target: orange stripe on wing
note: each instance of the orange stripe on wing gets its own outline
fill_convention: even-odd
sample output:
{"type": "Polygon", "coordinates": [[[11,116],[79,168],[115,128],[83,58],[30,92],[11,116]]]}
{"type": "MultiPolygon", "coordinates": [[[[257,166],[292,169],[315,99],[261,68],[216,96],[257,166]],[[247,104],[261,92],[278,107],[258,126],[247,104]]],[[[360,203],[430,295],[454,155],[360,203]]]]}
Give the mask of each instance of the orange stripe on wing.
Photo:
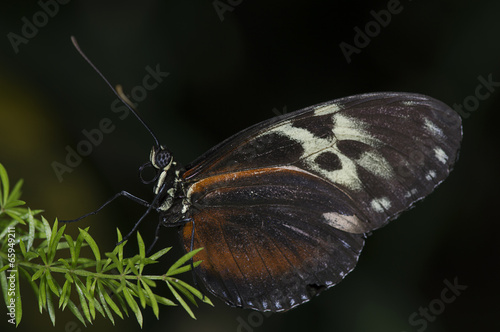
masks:
{"type": "Polygon", "coordinates": [[[236,172],[220,174],[212,176],[202,179],[190,186],[187,192],[188,197],[195,193],[201,193],[218,188],[223,188],[227,186],[231,186],[231,182],[237,180],[242,182],[249,181],[253,183],[259,183],[261,176],[268,176],[272,173],[277,172],[283,172],[293,174],[299,176],[311,176],[324,182],[324,179],[297,167],[293,166],[282,166],[280,167],[273,167],[254,169],[236,172]]]}

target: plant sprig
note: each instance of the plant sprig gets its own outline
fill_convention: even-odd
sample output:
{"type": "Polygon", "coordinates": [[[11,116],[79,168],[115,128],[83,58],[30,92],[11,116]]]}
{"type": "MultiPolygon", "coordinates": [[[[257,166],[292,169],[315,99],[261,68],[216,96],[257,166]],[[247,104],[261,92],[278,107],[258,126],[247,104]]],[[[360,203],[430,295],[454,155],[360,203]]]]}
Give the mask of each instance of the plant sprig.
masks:
{"type": "MultiPolygon", "coordinates": [[[[150,275],[144,274],[145,267],[156,262],[172,248],[165,248],[147,257],[145,247],[141,236],[137,232],[138,254],[125,259],[123,249],[127,241],[115,247],[113,251],[102,254],[97,243],[89,233],[89,227],[80,230],[77,239],[65,233],[66,225],[59,227],[57,218],[51,227],[44,217],[36,218],[43,210],[34,210],[24,207],[25,202],[20,200],[22,179],[10,190],[8,174],[0,162],[0,286],[8,312],[15,312],[15,323],[17,327],[23,316],[21,293],[20,277],[30,285],[38,299],[39,312],[47,311],[54,326],[56,321],[56,307],[61,310],[68,309],[85,325],[94,321],[98,313],[115,324],[115,315],[123,319],[132,311],[141,327],[144,323],[141,308],[151,307],[156,317],[159,318],[159,305],[175,306],[179,303],[191,317],[196,318],[188,303],[197,306],[196,298],[205,303],[212,305],[211,301],[198,290],[183,281],[176,278],[177,275],[191,270],[190,261],[201,248],[185,254],[162,275],[150,275]],[[165,282],[174,297],[175,301],[154,293],[157,281],[165,282]],[[93,255],[92,258],[81,256],[81,247],[89,247],[93,255]]],[[[117,228],[117,242],[122,241],[122,235],[117,228]]],[[[202,261],[196,261],[192,266],[197,267],[202,261]]]]}

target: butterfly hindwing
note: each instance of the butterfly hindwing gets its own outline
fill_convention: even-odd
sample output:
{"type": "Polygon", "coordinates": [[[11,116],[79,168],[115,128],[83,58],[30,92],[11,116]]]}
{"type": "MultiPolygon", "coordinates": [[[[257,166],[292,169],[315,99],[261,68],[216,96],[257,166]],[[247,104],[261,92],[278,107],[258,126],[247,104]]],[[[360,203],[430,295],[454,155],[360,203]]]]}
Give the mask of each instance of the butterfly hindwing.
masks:
{"type": "MultiPolygon", "coordinates": [[[[306,301],[316,292],[329,287],[340,281],[355,265],[363,245],[364,234],[382,226],[431,192],[449,174],[457,157],[461,138],[460,117],[446,105],[430,97],[405,93],[372,93],[344,98],[311,107],[265,121],[240,132],[215,147],[187,167],[182,175],[192,206],[188,213],[195,223],[195,247],[206,247],[195,257],[204,261],[197,270],[208,289],[232,305],[263,310],[282,311],[306,301]],[[287,295],[271,297],[269,292],[280,285],[279,276],[284,270],[295,283],[293,287],[287,287],[287,295]],[[314,258],[307,254],[312,251],[316,252],[314,258]]],[[[191,226],[185,225],[181,237],[188,251],[191,238],[191,226]]]]}
{"type": "MultiPolygon", "coordinates": [[[[349,204],[349,199],[340,192],[336,192],[323,180],[292,168],[271,168],[266,170],[238,172],[227,175],[214,176],[200,181],[193,185],[188,193],[196,206],[191,215],[195,223],[194,248],[205,247],[194,259],[204,261],[196,270],[209,290],[233,306],[262,310],[283,311],[307,301],[319,292],[336,284],[354,268],[364,242],[364,234],[354,234],[340,230],[324,222],[322,217],[323,211],[339,211],[336,215],[347,223],[358,223],[349,204]]],[[[192,224],[186,224],[181,232],[185,248],[189,252],[192,224]]]]}

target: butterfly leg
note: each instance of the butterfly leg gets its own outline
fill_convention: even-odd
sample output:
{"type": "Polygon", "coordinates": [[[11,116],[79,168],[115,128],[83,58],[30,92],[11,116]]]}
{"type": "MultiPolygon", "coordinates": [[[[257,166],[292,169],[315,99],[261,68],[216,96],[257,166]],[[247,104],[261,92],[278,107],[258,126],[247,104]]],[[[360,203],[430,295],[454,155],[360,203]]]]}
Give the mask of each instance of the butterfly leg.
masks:
{"type": "MultiPolygon", "coordinates": [[[[176,221],[172,223],[170,222],[164,222],[160,221],[157,227],[154,240],[152,244],[148,249],[148,253],[150,252],[159,238],[159,231],[162,224],[166,227],[170,227],[181,226],[189,222],[191,222],[193,226],[191,232],[190,251],[193,251],[194,247],[195,222],[193,218],[187,217],[176,221]]],[[[196,277],[194,270],[194,262],[192,257],[190,260],[191,270],[194,286],[203,296],[203,300],[205,300],[205,296],[199,289],[196,277]]]]}
{"type": "Polygon", "coordinates": [[[87,217],[91,215],[95,215],[96,214],[106,206],[116,199],[121,196],[123,196],[137,203],[147,207],[149,208],[152,205],[150,204],[144,200],[133,195],[125,191],[121,191],[115,195],[96,210],[81,216],[75,219],[69,220],[58,220],[61,222],[67,223],[76,222],[87,217]]]}
{"type": "MultiPolygon", "coordinates": [[[[194,225],[194,220],[191,218],[184,218],[179,220],[174,223],[167,223],[159,222],[155,232],[155,237],[152,244],[150,246],[147,251],[148,255],[158,240],[159,238],[159,234],[162,224],[166,227],[182,226],[183,225],[189,222],[193,222],[194,225]]],[[[194,243],[194,228],[193,226],[191,245],[191,251],[192,251],[194,243]]]]}
{"type": "MultiPolygon", "coordinates": [[[[147,204],[148,209],[146,211],[140,218],[136,223],[130,232],[124,237],[122,241],[118,242],[116,245],[118,245],[125,241],[135,232],[142,221],[149,213],[152,209],[156,209],[157,204],[160,198],[160,194],[157,194],[153,200],[151,204],[150,204],[146,202],[147,204]]],[[[156,237],[153,243],[153,246],[155,242],[156,242],[156,237]]],[[[163,186],[161,190],[163,190],[164,186],[163,186]]]]}
{"type": "MultiPolygon", "coordinates": [[[[191,270],[194,286],[203,296],[203,302],[205,299],[205,295],[204,293],[200,291],[196,277],[194,269],[194,261],[192,257],[190,260],[191,270]]],[[[190,252],[193,251],[194,247],[194,241],[195,227],[195,223],[193,218],[186,218],[182,221],[188,222],[192,222],[191,242],[190,243],[190,252]]]]}

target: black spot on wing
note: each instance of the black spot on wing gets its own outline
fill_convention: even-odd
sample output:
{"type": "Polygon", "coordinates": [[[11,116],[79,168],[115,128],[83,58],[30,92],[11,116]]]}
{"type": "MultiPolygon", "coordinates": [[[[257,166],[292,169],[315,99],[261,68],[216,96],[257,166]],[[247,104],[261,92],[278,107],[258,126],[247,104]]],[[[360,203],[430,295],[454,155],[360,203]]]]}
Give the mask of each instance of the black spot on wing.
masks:
{"type": "Polygon", "coordinates": [[[291,121],[291,125],[294,127],[304,129],[308,131],[312,134],[317,137],[328,138],[333,138],[333,131],[334,125],[333,121],[332,114],[325,114],[325,115],[302,117],[297,118],[291,121]]]}
{"type": "Polygon", "coordinates": [[[300,158],[304,151],[302,145],[298,142],[284,135],[280,135],[279,133],[271,132],[255,138],[247,144],[243,145],[236,149],[230,154],[230,158],[226,158],[224,168],[225,172],[232,171],[238,169],[249,169],[258,167],[260,165],[281,165],[290,163],[300,158]]]}
{"type": "Polygon", "coordinates": [[[317,156],[314,161],[321,169],[328,171],[333,171],[338,170],[342,168],[342,165],[340,160],[338,156],[334,153],[330,151],[325,151],[317,156]]]}
{"type": "Polygon", "coordinates": [[[368,152],[374,148],[366,144],[359,141],[351,140],[342,140],[337,143],[337,147],[343,154],[349,158],[354,159],[359,159],[364,152],[368,152]]]}

